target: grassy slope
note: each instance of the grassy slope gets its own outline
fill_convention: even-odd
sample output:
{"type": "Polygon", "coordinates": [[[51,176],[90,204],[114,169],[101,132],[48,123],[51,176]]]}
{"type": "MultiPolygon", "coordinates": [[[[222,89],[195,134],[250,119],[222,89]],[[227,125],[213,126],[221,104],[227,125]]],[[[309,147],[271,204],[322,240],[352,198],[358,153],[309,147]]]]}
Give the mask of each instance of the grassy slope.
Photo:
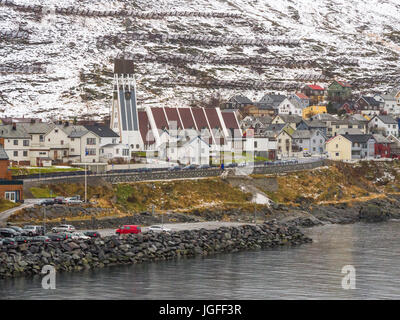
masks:
{"type": "Polygon", "coordinates": [[[0,198],[0,213],[9,209],[16,207],[20,205],[19,203],[16,203],[3,199],[0,198]]]}
{"type": "Polygon", "coordinates": [[[11,170],[13,175],[21,175],[36,174],[40,173],[42,174],[46,173],[61,172],[82,171],[84,169],[80,168],[63,168],[49,167],[33,168],[15,167],[11,167],[10,170],[11,170]]]}

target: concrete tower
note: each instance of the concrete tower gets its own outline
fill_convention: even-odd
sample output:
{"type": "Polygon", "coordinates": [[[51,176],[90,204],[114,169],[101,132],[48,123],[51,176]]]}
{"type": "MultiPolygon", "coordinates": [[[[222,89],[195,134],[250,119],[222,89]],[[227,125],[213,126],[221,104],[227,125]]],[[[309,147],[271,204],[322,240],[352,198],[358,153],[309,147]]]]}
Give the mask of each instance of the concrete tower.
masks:
{"type": "Polygon", "coordinates": [[[112,108],[110,116],[110,128],[120,135],[120,142],[128,146],[131,151],[141,150],[143,143],[140,133],[139,128],[136,94],[136,83],[134,73],[134,64],[132,60],[116,59],[114,61],[114,72],[113,93],[112,108]]]}

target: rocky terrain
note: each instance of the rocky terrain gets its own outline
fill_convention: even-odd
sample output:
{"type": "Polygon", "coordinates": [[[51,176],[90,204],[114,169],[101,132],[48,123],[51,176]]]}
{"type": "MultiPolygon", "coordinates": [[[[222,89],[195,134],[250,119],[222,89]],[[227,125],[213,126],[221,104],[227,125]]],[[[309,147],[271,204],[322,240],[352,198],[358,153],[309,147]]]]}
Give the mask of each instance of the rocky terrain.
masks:
{"type": "Polygon", "coordinates": [[[0,277],[5,278],[40,274],[43,266],[48,265],[54,266],[58,272],[69,271],[80,271],[86,269],[94,269],[123,264],[132,264],[197,256],[205,256],[219,253],[270,248],[282,245],[297,245],[313,241],[295,227],[275,222],[271,222],[253,226],[247,225],[236,227],[224,227],[214,230],[205,229],[167,233],[150,233],[131,235],[124,237],[111,236],[100,239],[93,239],[86,241],[70,240],[40,244],[22,244],[15,247],[0,247],[0,277]]]}
{"type": "Polygon", "coordinates": [[[325,85],[335,77],[352,81],[356,91],[386,90],[398,85],[400,41],[399,19],[400,5],[397,0],[357,0],[353,1],[335,0],[312,1],[306,0],[261,1],[257,0],[184,0],[116,1],[66,0],[61,3],[55,0],[1,0],[0,8],[0,116],[39,116],[45,118],[59,118],[61,109],[64,117],[100,117],[108,114],[112,87],[112,62],[115,57],[123,55],[134,59],[138,86],[138,105],[184,106],[204,103],[210,95],[225,98],[239,92],[257,100],[269,91],[293,90],[306,82],[314,82],[325,85]]]}

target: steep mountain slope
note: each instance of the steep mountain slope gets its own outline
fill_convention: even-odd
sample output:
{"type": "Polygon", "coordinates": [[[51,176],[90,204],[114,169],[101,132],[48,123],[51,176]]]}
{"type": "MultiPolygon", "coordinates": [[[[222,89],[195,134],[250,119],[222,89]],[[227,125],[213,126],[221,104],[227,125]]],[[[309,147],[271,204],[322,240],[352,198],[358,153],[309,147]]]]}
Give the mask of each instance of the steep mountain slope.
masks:
{"type": "Polygon", "coordinates": [[[135,58],[139,105],[185,105],[218,92],[224,97],[240,92],[256,100],[268,91],[284,91],[310,81],[323,84],[335,77],[354,81],[358,90],[388,90],[399,83],[400,24],[400,3],[396,0],[322,0],[318,1],[266,0],[165,0],[111,1],[107,0],[89,1],[66,0],[61,3],[55,0],[14,1],[19,5],[45,5],[23,10],[6,0],[0,0],[0,116],[41,116],[45,118],[101,116],[109,112],[112,77],[112,61],[118,54],[135,58]],[[176,12],[188,11],[203,14],[208,12],[231,13],[231,17],[176,16],[176,12]],[[92,11],[124,10],[125,14],[118,17],[109,12],[101,16],[86,16],[92,11]],[[147,18],[137,14],[155,11],[169,13],[163,17],[158,16],[147,18]],[[63,8],[75,7],[76,12],[54,12],[52,5],[63,8]],[[254,39],[269,41],[251,44],[254,39]],[[9,32],[20,31],[17,35],[9,32]]]}

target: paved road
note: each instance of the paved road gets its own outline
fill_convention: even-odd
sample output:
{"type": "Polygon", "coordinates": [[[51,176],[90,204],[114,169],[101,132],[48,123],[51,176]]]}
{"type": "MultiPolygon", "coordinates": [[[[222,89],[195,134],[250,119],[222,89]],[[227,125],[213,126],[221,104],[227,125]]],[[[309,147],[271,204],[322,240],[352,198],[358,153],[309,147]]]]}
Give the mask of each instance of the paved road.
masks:
{"type": "Polygon", "coordinates": [[[34,206],[40,199],[25,199],[24,203],[17,207],[1,212],[0,213],[0,225],[6,222],[7,219],[13,214],[17,211],[22,209],[34,206]]]}
{"type": "MultiPolygon", "coordinates": [[[[164,227],[171,229],[172,231],[191,230],[199,229],[203,228],[211,230],[213,229],[217,229],[224,226],[228,227],[244,225],[245,224],[250,224],[248,223],[230,222],[211,221],[207,222],[203,222],[185,223],[176,223],[164,224],[164,227]]],[[[102,237],[106,236],[115,235],[116,228],[112,229],[100,229],[98,230],[102,237]]],[[[142,232],[148,232],[148,227],[142,227],[142,232]]],[[[82,230],[85,231],[87,230],[82,230]]]]}

